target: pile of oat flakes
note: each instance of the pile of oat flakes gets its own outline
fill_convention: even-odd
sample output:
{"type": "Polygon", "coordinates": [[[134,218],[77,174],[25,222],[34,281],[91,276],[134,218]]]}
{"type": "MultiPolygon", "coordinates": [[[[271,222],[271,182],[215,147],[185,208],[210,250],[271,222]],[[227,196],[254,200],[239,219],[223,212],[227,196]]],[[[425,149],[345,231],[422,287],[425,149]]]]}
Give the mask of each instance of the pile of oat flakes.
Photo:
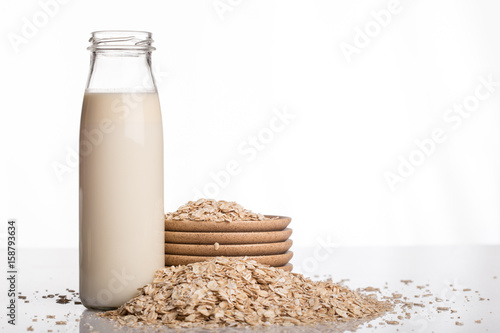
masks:
{"type": "Polygon", "coordinates": [[[264,215],[255,213],[249,210],[245,209],[240,205],[234,202],[222,201],[224,200],[218,201],[211,199],[200,199],[195,202],[191,200],[186,204],[178,208],[178,210],[174,212],[165,214],[165,219],[168,221],[200,221],[223,222],[246,221],[261,221],[267,219],[264,215]]]}
{"type": "Polygon", "coordinates": [[[301,275],[260,264],[252,260],[218,257],[208,261],[186,265],[169,267],[156,272],[153,282],[140,289],[140,294],[117,309],[98,315],[116,320],[119,324],[136,327],[143,325],[164,325],[172,328],[199,327],[207,328],[270,325],[276,324],[285,326],[314,324],[377,317],[392,309],[392,304],[354,291],[331,282],[315,282],[301,275]]]}

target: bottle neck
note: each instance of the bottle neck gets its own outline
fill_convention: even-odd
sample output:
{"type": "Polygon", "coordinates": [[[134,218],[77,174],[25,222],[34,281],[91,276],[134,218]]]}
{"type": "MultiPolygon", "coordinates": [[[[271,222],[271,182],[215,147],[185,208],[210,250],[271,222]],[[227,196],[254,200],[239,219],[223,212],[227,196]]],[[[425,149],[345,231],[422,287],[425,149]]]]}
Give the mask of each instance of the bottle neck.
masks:
{"type": "Polygon", "coordinates": [[[153,76],[151,69],[151,52],[147,51],[129,50],[100,50],[98,51],[93,51],[91,57],[90,70],[86,90],[90,92],[155,92],[157,91],[153,76]]]}

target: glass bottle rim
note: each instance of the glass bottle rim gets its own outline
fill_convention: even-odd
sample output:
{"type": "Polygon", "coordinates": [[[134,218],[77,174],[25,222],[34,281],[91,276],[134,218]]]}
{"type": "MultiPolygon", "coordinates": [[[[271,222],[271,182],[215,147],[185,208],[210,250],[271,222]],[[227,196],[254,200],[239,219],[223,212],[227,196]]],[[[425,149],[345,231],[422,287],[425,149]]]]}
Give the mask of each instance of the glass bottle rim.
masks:
{"type": "Polygon", "coordinates": [[[101,30],[92,32],[89,41],[93,44],[86,49],[93,51],[120,50],[132,50],[152,52],[156,49],[151,45],[154,41],[152,38],[152,33],[145,31],[123,30],[101,30]]]}

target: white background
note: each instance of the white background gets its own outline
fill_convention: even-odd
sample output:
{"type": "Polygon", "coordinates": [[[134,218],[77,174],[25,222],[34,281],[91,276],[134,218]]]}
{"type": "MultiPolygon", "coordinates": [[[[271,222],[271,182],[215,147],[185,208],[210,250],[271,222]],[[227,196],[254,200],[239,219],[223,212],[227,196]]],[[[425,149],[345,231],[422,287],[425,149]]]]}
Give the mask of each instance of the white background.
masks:
{"type": "Polygon", "coordinates": [[[165,209],[170,212],[195,196],[195,189],[202,191],[212,180],[210,173],[220,173],[231,159],[240,163],[240,173],[218,188],[216,199],[234,200],[257,212],[291,216],[295,244],[307,246],[319,241],[343,245],[486,244],[500,243],[500,85],[478,104],[469,117],[451,122],[444,119],[453,106],[473,97],[482,77],[500,81],[499,3],[494,1],[401,1],[382,28],[371,13],[392,8],[389,1],[289,1],[251,0],[157,1],[72,1],[50,8],[52,16],[44,15],[42,2],[5,0],[0,3],[1,44],[0,179],[0,221],[18,218],[20,247],[78,247],[78,168],[72,163],[78,143],[81,104],[89,65],[88,39],[94,30],[124,29],[152,31],[157,49],[153,56],[163,113],[165,145],[165,209]],[[392,190],[383,174],[398,171],[399,157],[422,156],[414,140],[429,139],[436,128],[447,138],[392,190]],[[238,146],[249,147],[249,137],[269,134],[268,127],[277,111],[293,113],[294,118],[252,157],[238,151],[238,146]],[[11,41],[14,35],[21,36],[27,21],[40,27],[15,48],[11,41]],[[359,44],[359,29],[372,28],[367,44],[359,44]],[[356,47],[358,52],[347,58],[343,51],[347,44],[356,47]],[[65,174],[57,176],[53,165],[66,165],[65,174]]]}

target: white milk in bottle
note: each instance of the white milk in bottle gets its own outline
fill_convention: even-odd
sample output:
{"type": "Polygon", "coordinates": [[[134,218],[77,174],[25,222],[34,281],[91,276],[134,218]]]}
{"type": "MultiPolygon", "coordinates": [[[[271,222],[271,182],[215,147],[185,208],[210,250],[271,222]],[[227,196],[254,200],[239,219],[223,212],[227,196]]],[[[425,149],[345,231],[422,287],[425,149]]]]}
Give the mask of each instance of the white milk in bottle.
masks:
{"type": "Polygon", "coordinates": [[[155,271],[164,267],[163,168],[163,145],[162,122],[159,100],[150,65],[152,35],[146,32],[126,31],[101,31],[92,33],[90,50],[92,54],[90,74],[84,97],[81,121],[80,141],[80,296],[83,304],[88,308],[103,309],[117,308],[137,294],[137,289],[151,282],[155,271]]]}

